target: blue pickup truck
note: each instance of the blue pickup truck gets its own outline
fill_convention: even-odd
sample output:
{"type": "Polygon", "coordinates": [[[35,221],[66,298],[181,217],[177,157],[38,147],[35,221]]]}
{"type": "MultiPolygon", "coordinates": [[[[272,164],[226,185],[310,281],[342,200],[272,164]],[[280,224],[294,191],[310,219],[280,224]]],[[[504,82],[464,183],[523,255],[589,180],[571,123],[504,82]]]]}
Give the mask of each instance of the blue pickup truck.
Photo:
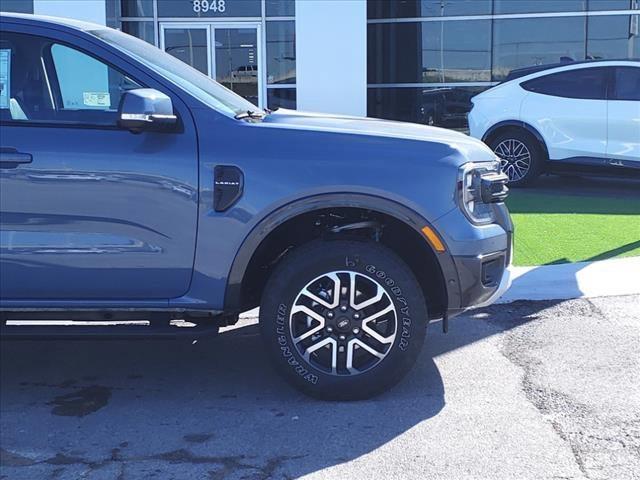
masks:
{"type": "Polygon", "coordinates": [[[378,394],[398,382],[417,359],[430,320],[441,319],[446,328],[448,318],[471,307],[490,304],[508,288],[513,228],[505,204],[507,179],[491,151],[479,141],[455,132],[413,124],[281,110],[263,111],[182,62],[140,40],[103,26],[52,18],[6,14],[0,20],[0,305],[2,336],[153,335],[206,334],[237,321],[238,313],[260,306],[260,332],[277,369],[292,384],[311,396],[327,399],[359,399],[378,394]]]}

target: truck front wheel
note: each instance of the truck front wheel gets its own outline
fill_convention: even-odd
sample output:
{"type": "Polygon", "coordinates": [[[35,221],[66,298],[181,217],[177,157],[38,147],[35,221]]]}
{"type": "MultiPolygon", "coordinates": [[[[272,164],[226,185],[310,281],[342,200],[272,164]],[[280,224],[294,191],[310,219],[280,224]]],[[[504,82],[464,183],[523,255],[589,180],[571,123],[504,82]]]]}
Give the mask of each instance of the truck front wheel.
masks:
{"type": "Polygon", "coordinates": [[[294,386],[313,397],[330,400],[353,400],[367,398],[391,388],[407,373],[415,362],[424,341],[428,320],[426,304],[421,288],[409,267],[389,249],[374,242],[353,240],[317,240],[294,250],[275,269],[263,294],[260,311],[260,329],[268,351],[278,371],[294,386]]]}

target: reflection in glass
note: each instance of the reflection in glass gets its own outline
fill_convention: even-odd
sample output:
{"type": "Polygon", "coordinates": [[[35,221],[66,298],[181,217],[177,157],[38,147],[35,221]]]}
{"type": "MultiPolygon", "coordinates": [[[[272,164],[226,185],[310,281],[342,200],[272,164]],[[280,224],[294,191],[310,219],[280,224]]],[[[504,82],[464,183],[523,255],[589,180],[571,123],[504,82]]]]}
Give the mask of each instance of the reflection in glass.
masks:
{"type": "Polygon", "coordinates": [[[615,89],[613,93],[612,98],[616,100],[631,101],[640,101],[640,68],[626,67],[616,67],[614,73],[615,77],[614,81],[615,89]]]}
{"type": "Polygon", "coordinates": [[[559,63],[561,62],[583,60],[585,55],[586,17],[565,17],[557,18],[498,19],[494,21],[493,81],[503,80],[511,70],[527,66],[559,63]]]}
{"type": "Polygon", "coordinates": [[[434,88],[368,88],[368,115],[374,117],[418,123],[462,130],[467,129],[467,115],[471,108],[471,98],[489,87],[438,87],[434,88]]]}
{"type": "Polygon", "coordinates": [[[369,19],[403,18],[449,16],[492,14],[492,0],[368,0],[367,4],[368,16],[369,19]]]}
{"type": "Polygon", "coordinates": [[[368,49],[371,54],[368,59],[368,83],[408,83],[413,82],[430,83],[491,81],[491,20],[473,20],[473,21],[417,22],[390,24],[370,24],[368,28],[368,49]]]}
{"type": "Polygon", "coordinates": [[[208,74],[208,59],[207,30],[204,28],[191,28],[187,29],[181,28],[169,28],[164,30],[164,48],[166,52],[188,64],[205,74],[208,74]]]}
{"type": "Polygon", "coordinates": [[[640,15],[635,15],[629,16],[624,15],[620,16],[594,16],[588,18],[587,56],[591,59],[607,59],[636,58],[640,57],[640,36],[635,25],[640,24],[640,15]]]}
{"type": "Polygon", "coordinates": [[[122,22],[121,30],[126,33],[141,39],[155,46],[154,22],[148,21],[137,21],[135,22],[122,22]]]}
{"type": "Polygon", "coordinates": [[[34,14],[34,8],[33,1],[15,0],[2,0],[2,2],[0,10],[6,12],[23,13],[34,14]]]}
{"type": "Polygon", "coordinates": [[[609,67],[601,67],[597,68],[584,68],[546,75],[532,79],[521,84],[525,90],[542,94],[567,98],[599,100],[606,100],[606,91],[607,79],[610,69],[609,67]]]}
{"type": "Polygon", "coordinates": [[[278,108],[296,109],[296,88],[271,88],[267,90],[268,94],[268,108],[274,110],[278,108]]]}
{"type": "Polygon", "coordinates": [[[257,44],[257,30],[253,28],[215,28],[215,53],[216,77],[217,81],[255,105],[259,102],[258,94],[259,90],[258,85],[259,74],[257,44]]]}
{"type": "Polygon", "coordinates": [[[627,10],[627,9],[631,10],[635,9],[640,10],[640,0],[589,0],[588,9],[592,11],[601,10],[627,10]]]}
{"type": "Polygon", "coordinates": [[[494,0],[494,14],[501,14],[526,13],[549,12],[558,12],[581,11],[585,11],[587,6],[587,0],[494,0]]]}
{"type": "Polygon", "coordinates": [[[267,17],[290,16],[295,16],[295,0],[265,0],[265,7],[267,17]]]}
{"type": "Polygon", "coordinates": [[[267,74],[267,84],[296,83],[296,61],[295,38],[295,26],[294,21],[271,21],[266,23],[266,34],[267,74]]]}
{"type": "Polygon", "coordinates": [[[121,17],[153,17],[153,0],[121,0],[121,17]]]}

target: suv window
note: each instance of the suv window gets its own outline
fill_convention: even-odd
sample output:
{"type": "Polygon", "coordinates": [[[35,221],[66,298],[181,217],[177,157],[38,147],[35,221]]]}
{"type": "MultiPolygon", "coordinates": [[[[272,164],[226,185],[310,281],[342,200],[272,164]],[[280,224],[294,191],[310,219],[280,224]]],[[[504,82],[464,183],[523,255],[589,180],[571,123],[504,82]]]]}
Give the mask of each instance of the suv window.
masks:
{"type": "Polygon", "coordinates": [[[615,72],[613,93],[611,97],[612,100],[640,100],[640,67],[616,67],[615,72]]]}
{"type": "Polygon", "coordinates": [[[597,68],[588,68],[578,69],[557,73],[547,75],[530,80],[520,84],[526,90],[542,94],[568,98],[606,100],[607,94],[607,82],[609,67],[599,67],[597,68]]]}
{"type": "Polygon", "coordinates": [[[117,111],[121,96],[127,90],[142,86],[105,63],[83,52],[42,37],[13,33],[3,33],[0,42],[0,119],[29,122],[46,122],[97,125],[116,125],[117,111]]]}

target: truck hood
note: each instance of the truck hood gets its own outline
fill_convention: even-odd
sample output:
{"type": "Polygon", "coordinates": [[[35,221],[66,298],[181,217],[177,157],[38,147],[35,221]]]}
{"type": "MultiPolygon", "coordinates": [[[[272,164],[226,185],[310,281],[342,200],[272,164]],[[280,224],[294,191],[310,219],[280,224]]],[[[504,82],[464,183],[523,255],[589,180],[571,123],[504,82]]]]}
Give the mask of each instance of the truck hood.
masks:
{"type": "Polygon", "coordinates": [[[417,124],[364,117],[357,117],[307,112],[283,109],[279,109],[264,118],[262,124],[266,126],[357,135],[361,135],[409,140],[446,145],[459,151],[464,155],[477,161],[493,161],[495,156],[485,144],[478,140],[458,132],[441,128],[417,124]]]}

